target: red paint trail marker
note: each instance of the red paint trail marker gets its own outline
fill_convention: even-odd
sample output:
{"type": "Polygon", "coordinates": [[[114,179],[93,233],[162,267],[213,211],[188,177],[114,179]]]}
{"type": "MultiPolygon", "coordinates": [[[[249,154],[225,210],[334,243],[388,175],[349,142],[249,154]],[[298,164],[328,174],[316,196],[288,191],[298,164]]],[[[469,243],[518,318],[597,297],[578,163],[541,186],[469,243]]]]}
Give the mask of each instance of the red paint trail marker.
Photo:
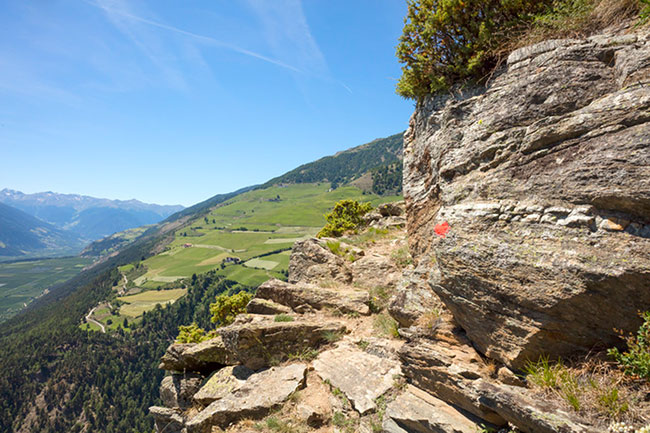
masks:
{"type": "Polygon", "coordinates": [[[434,229],[435,233],[439,236],[443,238],[444,238],[449,231],[450,229],[448,222],[444,222],[435,226],[434,229]]]}

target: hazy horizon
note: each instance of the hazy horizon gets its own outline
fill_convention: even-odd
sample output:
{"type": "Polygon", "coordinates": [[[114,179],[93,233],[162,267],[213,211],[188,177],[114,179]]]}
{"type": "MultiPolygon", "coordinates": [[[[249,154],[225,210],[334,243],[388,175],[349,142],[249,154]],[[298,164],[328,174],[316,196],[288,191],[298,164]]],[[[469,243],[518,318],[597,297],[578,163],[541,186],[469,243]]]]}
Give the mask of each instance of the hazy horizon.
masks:
{"type": "Polygon", "coordinates": [[[0,110],[0,143],[3,153],[0,187],[31,193],[48,191],[122,200],[136,199],[145,203],[193,205],[212,196],[264,182],[302,164],[404,130],[414,105],[394,94],[394,84],[401,71],[394,54],[407,6],[402,1],[324,2],[277,1],[195,2],[92,0],[77,2],[66,0],[54,3],[7,2],[1,6],[0,93],[6,102],[0,110]]]}

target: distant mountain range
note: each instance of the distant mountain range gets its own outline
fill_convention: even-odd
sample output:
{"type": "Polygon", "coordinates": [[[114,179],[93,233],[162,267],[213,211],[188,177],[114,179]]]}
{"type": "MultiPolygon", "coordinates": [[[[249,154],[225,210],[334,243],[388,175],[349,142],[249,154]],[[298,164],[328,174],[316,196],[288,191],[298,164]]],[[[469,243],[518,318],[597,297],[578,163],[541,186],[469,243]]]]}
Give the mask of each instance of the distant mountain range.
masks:
{"type": "Polygon", "coordinates": [[[42,256],[76,254],[81,250],[86,243],[80,236],[69,231],[59,229],[16,208],[0,203],[0,257],[11,257],[28,256],[36,254],[42,256]]]}
{"type": "Polygon", "coordinates": [[[0,193],[0,202],[18,209],[34,217],[51,224],[57,228],[69,231],[88,241],[93,241],[123,230],[150,224],[154,224],[183,209],[181,205],[161,205],[144,203],[137,200],[112,200],[73,194],[60,194],[52,192],[45,192],[29,194],[9,189],[2,189],[0,193]]]}

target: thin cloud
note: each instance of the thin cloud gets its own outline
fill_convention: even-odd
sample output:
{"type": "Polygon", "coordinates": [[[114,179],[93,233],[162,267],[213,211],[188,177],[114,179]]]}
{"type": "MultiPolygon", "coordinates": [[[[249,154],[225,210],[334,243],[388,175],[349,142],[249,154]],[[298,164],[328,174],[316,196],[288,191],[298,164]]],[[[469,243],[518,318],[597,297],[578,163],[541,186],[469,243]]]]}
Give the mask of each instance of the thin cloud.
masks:
{"type": "Polygon", "coordinates": [[[122,17],[145,24],[179,34],[189,37],[202,42],[206,44],[222,48],[261,60],[288,70],[302,74],[305,71],[286,63],[240,47],[230,43],[224,42],[208,36],[202,35],[156,21],[139,16],[121,9],[114,8],[107,5],[103,1],[97,2],[83,0],[87,3],[102,10],[107,13],[114,23],[116,16],[122,17]]]}
{"type": "Polygon", "coordinates": [[[344,83],[332,77],[326,59],[312,33],[300,0],[276,0],[272,1],[260,0],[248,0],[247,4],[259,19],[267,41],[275,57],[286,63],[297,65],[301,69],[305,71],[305,75],[339,85],[351,94],[352,90],[344,83]]]}

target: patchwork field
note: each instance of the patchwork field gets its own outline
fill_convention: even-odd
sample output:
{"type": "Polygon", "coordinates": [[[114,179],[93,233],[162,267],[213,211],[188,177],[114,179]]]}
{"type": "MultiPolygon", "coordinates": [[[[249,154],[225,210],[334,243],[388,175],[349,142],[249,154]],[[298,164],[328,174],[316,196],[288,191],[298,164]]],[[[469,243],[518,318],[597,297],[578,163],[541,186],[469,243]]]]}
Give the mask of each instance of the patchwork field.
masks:
{"type": "Polygon", "coordinates": [[[186,289],[171,289],[169,290],[154,290],[142,292],[134,295],[119,297],[117,299],[125,304],[121,306],[119,311],[120,315],[133,318],[140,316],[143,312],[151,310],[158,304],[165,305],[175,301],[186,293],[186,289]]]}
{"type": "MultiPolygon", "coordinates": [[[[248,192],[223,203],[175,232],[174,239],[162,253],[140,262],[119,267],[125,281],[116,286],[116,292],[122,293],[125,283],[128,295],[115,298],[121,305],[118,310],[115,303],[108,313],[102,310],[100,304],[92,316],[108,330],[123,326],[124,319],[131,323],[158,304],[162,305],[173,302],[184,295],[186,291],[179,280],[212,270],[228,279],[249,287],[256,287],[270,278],[285,278],[288,267],[291,247],[295,242],[315,235],[325,223],[324,215],[340,200],[347,199],[370,202],[374,205],[385,202],[398,200],[402,197],[381,197],[365,193],[354,187],[344,187],[331,191],[329,183],[280,186],[248,192]]],[[[95,323],[81,323],[83,329],[102,330],[95,323]]]]}
{"type": "Polygon", "coordinates": [[[7,263],[0,263],[0,322],[10,318],[21,310],[35,298],[41,295],[47,288],[63,282],[78,274],[84,267],[92,263],[92,259],[72,257],[70,258],[59,258],[7,263]]]}
{"type": "Polygon", "coordinates": [[[148,271],[136,279],[135,283],[147,288],[152,288],[193,274],[221,268],[220,274],[246,285],[257,285],[269,278],[280,277],[287,268],[289,256],[282,251],[290,249],[294,242],[315,235],[325,223],[324,216],[338,200],[347,199],[372,202],[373,206],[383,202],[397,200],[402,197],[381,197],[370,194],[364,195],[361,190],[354,187],[341,187],[331,192],[329,183],[278,186],[249,192],[225,202],[209,213],[176,232],[175,238],[166,251],[142,262],[148,271]],[[225,262],[227,258],[236,259],[242,263],[225,262]]]}

